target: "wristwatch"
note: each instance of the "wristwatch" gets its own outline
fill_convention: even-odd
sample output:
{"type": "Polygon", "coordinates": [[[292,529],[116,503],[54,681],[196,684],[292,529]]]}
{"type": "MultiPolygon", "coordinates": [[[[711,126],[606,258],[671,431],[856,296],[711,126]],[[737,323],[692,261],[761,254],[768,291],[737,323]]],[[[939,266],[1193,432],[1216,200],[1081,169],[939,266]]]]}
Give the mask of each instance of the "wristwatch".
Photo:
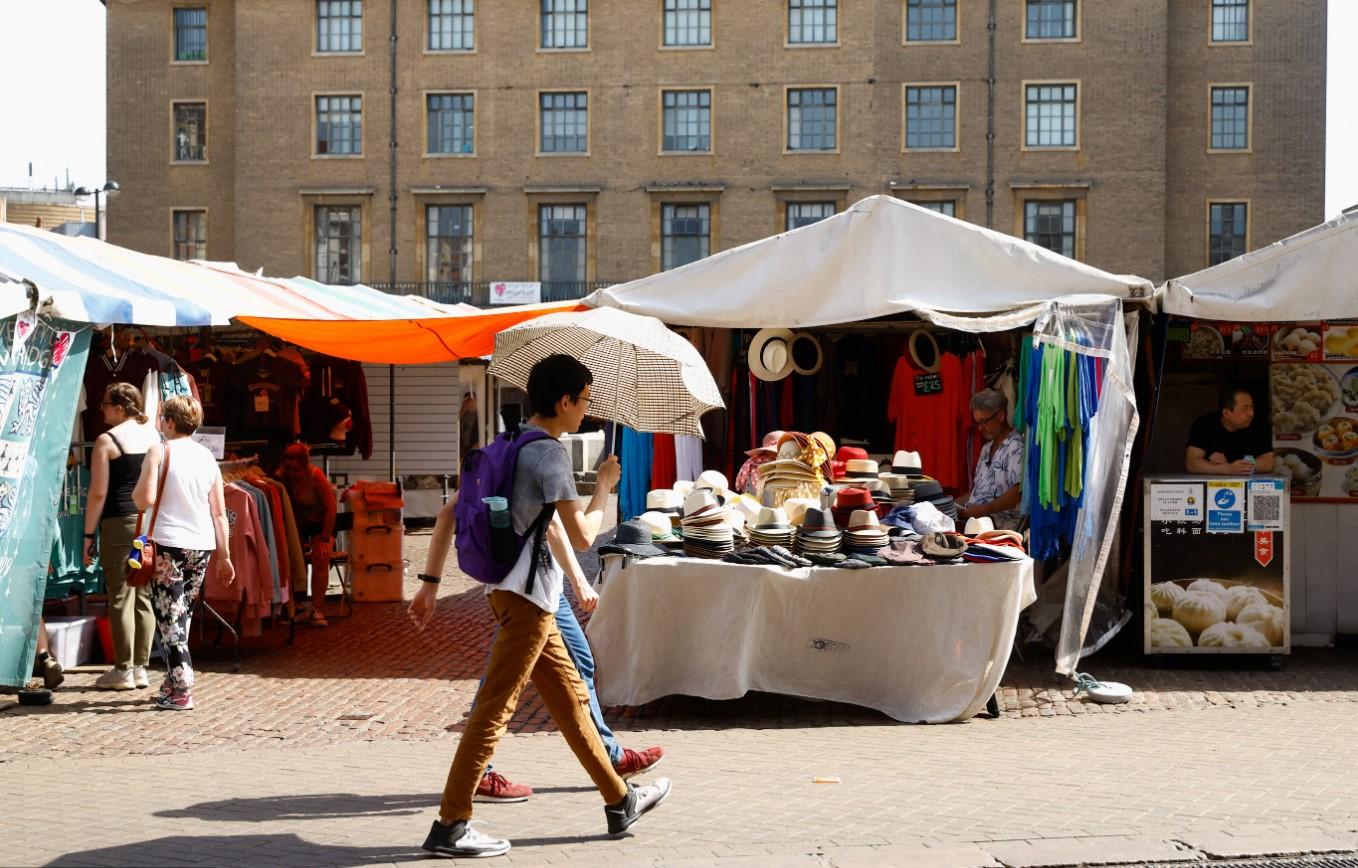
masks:
{"type": "Polygon", "coordinates": [[[436,585],[441,583],[441,577],[431,575],[423,573],[421,573],[417,576],[420,581],[436,585]]]}

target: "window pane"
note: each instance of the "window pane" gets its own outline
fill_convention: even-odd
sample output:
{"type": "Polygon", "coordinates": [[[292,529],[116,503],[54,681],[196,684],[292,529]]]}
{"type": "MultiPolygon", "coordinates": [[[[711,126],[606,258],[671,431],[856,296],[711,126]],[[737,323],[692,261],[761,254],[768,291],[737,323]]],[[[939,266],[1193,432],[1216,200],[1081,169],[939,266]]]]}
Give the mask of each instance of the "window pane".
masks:
{"type": "Polygon", "coordinates": [[[1070,39],[1076,37],[1076,0],[1027,0],[1026,33],[1028,39],[1070,39]]]}
{"type": "Polygon", "coordinates": [[[175,61],[207,61],[207,12],[206,8],[174,8],[175,61]]]}
{"type": "Polygon", "coordinates": [[[588,29],[587,0],[541,0],[541,48],[588,48],[588,29]]]}
{"type": "Polygon", "coordinates": [[[1218,42],[1249,41],[1249,0],[1213,0],[1212,11],[1212,40],[1218,42]]]}
{"type": "Polygon", "coordinates": [[[833,43],[837,41],[837,0],[789,0],[789,18],[788,39],[789,43],[833,43]]]}
{"type": "Polygon", "coordinates": [[[207,160],[206,145],[207,141],[206,118],[206,105],[202,103],[176,103],[174,107],[174,162],[201,162],[207,160]]]}
{"type": "Polygon", "coordinates": [[[789,150],[833,150],[837,147],[836,138],[836,128],[837,94],[834,88],[822,89],[792,89],[788,91],[788,141],[787,146],[789,150]]]}
{"type": "Polygon", "coordinates": [[[1247,203],[1214,203],[1210,205],[1209,228],[1209,266],[1218,264],[1244,254],[1246,250],[1247,222],[1247,203]]]}
{"type": "Polygon", "coordinates": [[[661,233],[662,241],[661,269],[668,270],[705,258],[709,253],[710,206],[706,204],[681,205],[673,204],[663,204],[661,233]]]}
{"type": "Polygon", "coordinates": [[[681,152],[705,152],[711,150],[710,110],[711,91],[665,91],[663,95],[662,150],[681,152]]]}
{"type": "Polygon", "coordinates": [[[1051,85],[1028,85],[1027,90],[1027,103],[1025,141],[1028,147],[1073,147],[1077,144],[1076,123],[1076,84],[1055,84],[1051,85]]]}
{"type": "Polygon", "coordinates": [[[571,287],[586,281],[587,205],[539,205],[539,280],[544,283],[544,300],[549,296],[555,298],[569,291],[571,287]]]}
{"type": "Polygon", "coordinates": [[[470,205],[429,205],[426,209],[427,243],[427,278],[430,283],[471,283],[473,271],[473,211],[470,205]]]}
{"type": "Polygon", "coordinates": [[[334,154],[357,155],[362,153],[362,135],[361,96],[322,96],[316,98],[317,114],[317,154],[334,154]]]}
{"type": "Polygon", "coordinates": [[[362,52],[362,0],[316,0],[317,24],[317,52],[362,52]]]}
{"type": "Polygon", "coordinates": [[[174,250],[174,258],[179,260],[206,259],[206,212],[201,210],[177,210],[173,212],[174,250]]]}
{"type": "Polygon", "coordinates": [[[786,219],[786,229],[790,230],[815,223],[834,215],[837,209],[834,202],[788,202],[787,206],[786,219]]]}
{"type": "Polygon", "coordinates": [[[587,94],[582,92],[570,93],[544,93],[540,95],[540,151],[544,153],[585,153],[588,148],[587,94]]]}
{"type": "Polygon", "coordinates": [[[474,98],[472,94],[434,94],[427,97],[428,154],[471,154],[474,150],[474,98]]]}
{"type": "Polygon", "coordinates": [[[1025,201],[1025,240],[1068,257],[1074,257],[1076,248],[1076,200],[1025,201]]]}
{"type": "Polygon", "coordinates": [[[921,207],[944,215],[950,217],[956,217],[956,200],[915,200],[911,199],[910,202],[921,207]]]}
{"type": "Polygon", "coordinates": [[[358,283],[361,279],[361,208],[354,206],[315,206],[315,268],[316,280],[329,284],[347,285],[358,283]]]}
{"type": "Polygon", "coordinates": [[[711,0],[664,0],[664,46],[711,45],[711,0]]]}
{"type": "Polygon", "coordinates": [[[906,34],[907,41],[953,41],[957,39],[956,22],[956,0],[908,0],[906,34]]]}
{"type": "Polygon", "coordinates": [[[956,146],[955,129],[956,87],[906,87],[906,145],[907,149],[952,148],[956,146]]]}
{"type": "Polygon", "coordinates": [[[1217,88],[1213,87],[1211,93],[1211,148],[1216,149],[1247,149],[1249,145],[1249,88],[1233,87],[1217,88]]]}
{"type": "Polygon", "coordinates": [[[473,30],[474,18],[473,0],[428,0],[428,12],[429,50],[472,50],[474,46],[473,30]]]}

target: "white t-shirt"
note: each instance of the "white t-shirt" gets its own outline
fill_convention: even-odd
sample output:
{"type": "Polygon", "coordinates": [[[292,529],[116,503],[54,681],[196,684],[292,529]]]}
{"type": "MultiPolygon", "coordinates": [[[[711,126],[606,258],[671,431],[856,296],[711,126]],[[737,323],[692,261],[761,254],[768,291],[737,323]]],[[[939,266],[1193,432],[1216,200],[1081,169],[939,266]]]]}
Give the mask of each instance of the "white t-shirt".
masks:
{"type": "Polygon", "coordinates": [[[209,499],[214,483],[221,478],[220,470],[212,454],[206,447],[187,437],[179,437],[165,442],[170,455],[169,468],[159,506],[153,540],[159,544],[190,550],[211,551],[217,549],[209,499]]]}
{"type": "MultiPolygon", "coordinates": [[[[573,475],[569,456],[562,444],[554,439],[545,439],[523,446],[517,458],[511,497],[511,509],[515,531],[524,534],[539,515],[543,505],[576,498],[578,494],[573,475]]],[[[540,549],[540,560],[535,573],[532,593],[525,592],[534,544],[533,538],[529,536],[514,567],[501,583],[486,585],[486,594],[502,589],[523,596],[545,611],[556,613],[564,584],[564,571],[553,557],[544,531],[540,549]]],[[[539,430],[526,424],[524,430],[539,430]]]]}

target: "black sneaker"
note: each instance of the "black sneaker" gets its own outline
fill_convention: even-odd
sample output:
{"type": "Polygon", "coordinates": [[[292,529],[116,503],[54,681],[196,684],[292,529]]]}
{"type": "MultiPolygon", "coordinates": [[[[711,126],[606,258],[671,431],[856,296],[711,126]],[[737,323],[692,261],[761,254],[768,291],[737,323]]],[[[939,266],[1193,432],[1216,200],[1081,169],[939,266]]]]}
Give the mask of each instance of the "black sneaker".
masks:
{"type": "Polygon", "coordinates": [[[609,837],[619,837],[642,815],[655,807],[667,797],[671,790],[671,781],[667,778],[660,778],[650,785],[639,787],[628,786],[628,794],[616,804],[604,806],[608,826],[609,837]]]}
{"type": "Polygon", "coordinates": [[[459,821],[449,826],[445,826],[436,819],[421,849],[437,856],[456,858],[483,858],[503,855],[511,849],[509,840],[493,838],[473,829],[467,821],[459,821]]]}

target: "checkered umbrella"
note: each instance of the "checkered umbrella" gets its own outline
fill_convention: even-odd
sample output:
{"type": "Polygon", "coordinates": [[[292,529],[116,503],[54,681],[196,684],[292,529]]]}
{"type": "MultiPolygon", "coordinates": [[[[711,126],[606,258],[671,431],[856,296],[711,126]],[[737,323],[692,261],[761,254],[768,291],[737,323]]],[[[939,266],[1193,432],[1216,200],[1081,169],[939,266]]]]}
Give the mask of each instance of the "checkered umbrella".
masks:
{"type": "Polygon", "coordinates": [[[704,436],[699,417],[711,410],[725,407],[707,364],[693,345],[656,318],[628,313],[614,308],[599,308],[581,312],[549,314],[508,328],[497,335],[489,373],[519,387],[526,388],[530,370],[539,361],[553,354],[566,354],[581,360],[593,374],[590,415],[646,432],[704,436]]]}

